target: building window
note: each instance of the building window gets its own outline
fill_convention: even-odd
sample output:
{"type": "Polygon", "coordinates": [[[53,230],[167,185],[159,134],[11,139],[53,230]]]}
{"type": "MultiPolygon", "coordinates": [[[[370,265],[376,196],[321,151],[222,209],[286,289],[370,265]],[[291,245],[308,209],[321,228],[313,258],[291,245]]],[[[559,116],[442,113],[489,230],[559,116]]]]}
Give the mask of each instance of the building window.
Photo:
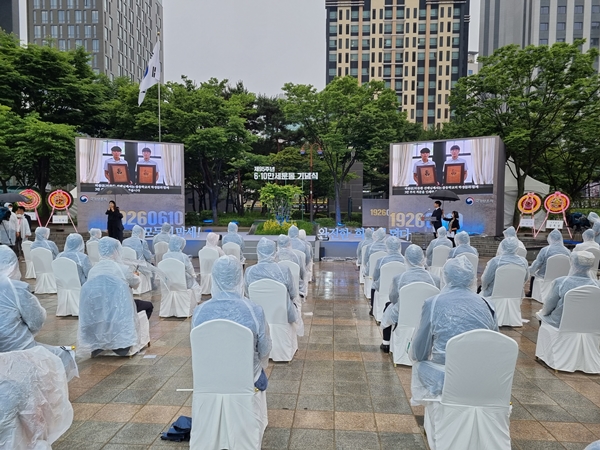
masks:
{"type": "Polygon", "coordinates": [[[68,38],[75,38],[75,27],[76,26],[70,25],[66,28],[68,28],[68,38]]]}
{"type": "Polygon", "coordinates": [[[395,90],[400,91],[402,90],[402,81],[395,81],[395,90]]]}
{"type": "Polygon", "coordinates": [[[593,5],[592,8],[592,13],[600,13],[600,5],[593,5]]]}
{"type": "Polygon", "coordinates": [[[599,47],[600,39],[598,38],[591,38],[590,41],[590,45],[593,47],[599,47]]]}
{"type": "Polygon", "coordinates": [[[78,10],[76,11],[75,12],[75,22],[78,23],[82,23],[83,21],[82,15],[82,11],[78,10]]]}
{"type": "Polygon", "coordinates": [[[353,35],[357,35],[359,31],[359,26],[357,25],[352,25],[351,28],[351,34],[353,35]]]}
{"type": "Polygon", "coordinates": [[[425,52],[418,52],[418,60],[425,60],[425,52]]]}
{"type": "Polygon", "coordinates": [[[544,22],[540,23],[540,30],[543,31],[547,31],[548,29],[548,24],[547,22],[544,22]]]}
{"type": "Polygon", "coordinates": [[[34,38],[41,38],[41,26],[37,25],[35,26],[34,27],[34,38]]]}
{"type": "Polygon", "coordinates": [[[422,118],[423,116],[423,111],[422,109],[418,109],[416,112],[416,117],[418,118],[422,118]]]}
{"type": "Polygon", "coordinates": [[[50,0],[50,8],[52,9],[56,9],[57,7],[57,0],[50,0]]]}
{"type": "Polygon", "coordinates": [[[387,66],[383,68],[383,76],[390,77],[391,75],[391,67],[387,66]]]}
{"type": "Polygon", "coordinates": [[[51,34],[52,38],[58,38],[58,26],[54,25],[50,27],[51,31],[51,34]]]}
{"type": "Polygon", "coordinates": [[[329,47],[331,48],[335,48],[337,47],[337,43],[335,39],[330,39],[329,43],[329,47]]]}
{"type": "Polygon", "coordinates": [[[357,10],[352,10],[351,13],[351,19],[354,20],[358,20],[359,16],[359,11],[357,10]]]}
{"type": "Polygon", "coordinates": [[[395,58],[396,63],[402,63],[403,61],[403,54],[401,52],[397,52],[395,58]]]}
{"type": "Polygon", "coordinates": [[[337,58],[336,53],[329,53],[329,61],[332,62],[336,62],[337,58]]]}
{"type": "MultiPolygon", "coordinates": [[[[331,20],[337,20],[337,11],[333,10],[331,10],[329,14],[330,21],[331,20]]],[[[107,2],[105,0],[105,6],[107,2]]]]}
{"type": "Polygon", "coordinates": [[[384,48],[392,48],[392,39],[385,39],[384,42],[384,48]]]}
{"type": "Polygon", "coordinates": [[[425,73],[425,67],[423,66],[421,66],[417,68],[417,74],[419,74],[420,75],[425,73]]]}
{"type": "Polygon", "coordinates": [[[92,42],[92,51],[96,53],[98,53],[100,51],[99,46],[99,40],[95,39],[93,39],[92,42]]]}
{"type": "Polygon", "coordinates": [[[354,77],[358,76],[358,68],[351,68],[350,71],[350,75],[352,76],[356,76],[354,77]]]}
{"type": "Polygon", "coordinates": [[[540,39],[539,44],[540,45],[548,45],[548,39],[540,39]]]}
{"type": "Polygon", "coordinates": [[[42,11],[41,14],[41,22],[45,24],[49,23],[48,22],[48,11],[42,11]]]}
{"type": "Polygon", "coordinates": [[[591,28],[594,29],[600,29],[600,22],[592,22],[591,24],[591,28]]]}
{"type": "Polygon", "coordinates": [[[458,59],[459,59],[459,52],[452,52],[452,58],[453,60],[458,59]]]}
{"type": "Polygon", "coordinates": [[[390,57],[392,56],[391,52],[385,52],[383,55],[383,61],[386,63],[391,63],[392,58],[390,57]]]}
{"type": "Polygon", "coordinates": [[[368,71],[368,67],[367,69],[366,67],[361,69],[361,75],[363,76],[367,76],[369,75],[368,71]]]}
{"type": "Polygon", "coordinates": [[[583,28],[583,23],[581,22],[575,22],[574,25],[574,30],[582,30],[583,28]]]}
{"type": "Polygon", "coordinates": [[[91,38],[91,26],[89,25],[85,25],[84,28],[84,37],[87,38],[91,38]]]}
{"type": "Polygon", "coordinates": [[[425,46],[426,40],[425,38],[418,38],[418,44],[419,48],[423,48],[425,46]]]}
{"type": "Polygon", "coordinates": [[[392,24],[390,23],[386,23],[384,27],[384,34],[391,34],[392,32],[392,24]]]}
{"type": "Polygon", "coordinates": [[[453,25],[453,31],[455,32],[460,31],[460,22],[454,22],[453,25]]]}
{"type": "Polygon", "coordinates": [[[81,39],[77,39],[75,42],[75,46],[76,48],[83,47],[83,41],[81,39]]]}
{"type": "Polygon", "coordinates": [[[34,0],[33,5],[34,5],[34,9],[40,9],[40,0],[34,0]]]}
{"type": "Polygon", "coordinates": [[[566,14],[566,6],[558,6],[557,11],[558,14],[566,14]]]}
{"type": "Polygon", "coordinates": [[[398,7],[396,13],[396,18],[399,19],[403,19],[404,17],[404,8],[400,7],[398,7]]]}
{"type": "Polygon", "coordinates": [[[363,39],[362,42],[362,49],[369,49],[369,39],[363,39]]]}
{"type": "Polygon", "coordinates": [[[391,9],[386,9],[385,12],[385,19],[390,20],[393,18],[393,10],[391,9]]]}
{"type": "Polygon", "coordinates": [[[329,30],[329,34],[332,35],[336,35],[337,33],[337,29],[336,25],[330,25],[329,30]]]}
{"type": "Polygon", "coordinates": [[[561,31],[566,29],[566,23],[564,22],[558,22],[557,25],[557,30],[561,31]]]}
{"type": "Polygon", "coordinates": [[[574,13],[577,14],[583,14],[584,12],[584,6],[582,5],[577,5],[576,7],[575,5],[575,9],[574,13]]]}
{"type": "Polygon", "coordinates": [[[403,48],[403,39],[401,38],[396,38],[396,48],[403,48]]]}
{"type": "Polygon", "coordinates": [[[423,34],[426,30],[426,24],[424,23],[419,23],[418,26],[418,30],[420,33],[423,32],[423,34]]]}
{"type": "Polygon", "coordinates": [[[458,66],[452,66],[452,74],[458,74],[458,66]]]}
{"type": "Polygon", "coordinates": [[[436,23],[431,23],[430,26],[430,32],[433,33],[437,33],[438,29],[438,24],[436,23]]]}
{"type": "Polygon", "coordinates": [[[422,95],[417,95],[416,98],[417,103],[423,103],[424,99],[424,96],[422,95]]]}
{"type": "Polygon", "coordinates": [[[545,15],[549,14],[549,7],[547,6],[542,6],[540,9],[540,14],[545,15]]]}
{"type": "Polygon", "coordinates": [[[363,13],[363,20],[370,20],[370,11],[368,10],[364,10],[363,13]]]}
{"type": "Polygon", "coordinates": [[[418,81],[417,85],[417,89],[423,89],[424,87],[424,81],[418,81]]]}
{"type": "Polygon", "coordinates": [[[435,111],[436,110],[430,109],[428,111],[428,117],[434,117],[435,111]]]}
{"type": "Polygon", "coordinates": [[[358,40],[356,39],[352,39],[350,42],[350,47],[353,49],[358,49],[358,40]]]}

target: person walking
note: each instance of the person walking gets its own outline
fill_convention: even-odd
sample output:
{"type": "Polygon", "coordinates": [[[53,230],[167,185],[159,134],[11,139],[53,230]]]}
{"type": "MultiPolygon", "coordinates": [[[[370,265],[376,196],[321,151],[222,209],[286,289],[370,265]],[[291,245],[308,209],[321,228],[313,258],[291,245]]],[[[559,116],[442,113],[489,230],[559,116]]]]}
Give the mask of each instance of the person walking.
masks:
{"type": "Polygon", "coordinates": [[[105,214],[108,216],[107,223],[107,229],[109,237],[119,240],[119,242],[123,242],[123,230],[124,228],[122,222],[123,215],[122,214],[114,201],[109,201],[109,207],[105,214]]]}

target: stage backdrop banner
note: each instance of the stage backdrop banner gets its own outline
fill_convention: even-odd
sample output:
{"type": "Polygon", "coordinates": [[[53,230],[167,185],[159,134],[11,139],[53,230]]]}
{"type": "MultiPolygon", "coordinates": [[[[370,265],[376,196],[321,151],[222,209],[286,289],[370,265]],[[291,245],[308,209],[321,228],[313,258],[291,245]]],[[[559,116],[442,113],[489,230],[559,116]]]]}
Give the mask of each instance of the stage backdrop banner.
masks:
{"type": "Polygon", "coordinates": [[[80,138],[76,138],[78,203],[77,208],[78,225],[84,232],[91,228],[107,229],[106,211],[110,200],[115,200],[123,216],[123,225],[126,230],[132,229],[134,225],[143,226],[149,233],[166,221],[176,227],[183,227],[185,222],[184,211],[184,187],[183,144],[80,138]],[[115,186],[124,187],[132,193],[123,195],[96,195],[103,189],[115,186]]]}
{"type": "Polygon", "coordinates": [[[362,206],[362,223],[363,227],[379,227],[388,228],[389,224],[389,199],[363,199],[362,206]]]}
{"type": "Polygon", "coordinates": [[[461,200],[452,202],[447,201],[443,203],[444,215],[450,217],[452,211],[459,211],[461,230],[473,234],[500,235],[503,228],[504,186],[504,174],[505,162],[504,145],[498,137],[480,137],[467,139],[390,144],[390,181],[389,228],[408,228],[412,233],[433,232],[430,222],[425,219],[430,216],[434,208],[434,200],[427,197],[439,189],[451,190],[458,195],[461,200]]]}

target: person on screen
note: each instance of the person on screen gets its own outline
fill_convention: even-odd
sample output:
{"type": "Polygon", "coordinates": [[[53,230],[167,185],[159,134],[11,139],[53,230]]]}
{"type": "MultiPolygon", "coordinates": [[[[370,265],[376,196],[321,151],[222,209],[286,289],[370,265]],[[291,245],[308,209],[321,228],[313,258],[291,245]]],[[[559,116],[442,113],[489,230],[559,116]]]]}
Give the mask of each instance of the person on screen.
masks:
{"type": "Polygon", "coordinates": [[[414,163],[413,170],[413,178],[417,185],[419,184],[418,178],[417,174],[418,170],[417,168],[421,166],[431,166],[435,169],[436,165],[434,161],[430,160],[429,161],[429,157],[431,152],[429,148],[425,147],[420,150],[421,160],[414,163]]]}
{"type": "Polygon", "coordinates": [[[468,172],[468,165],[465,159],[459,157],[461,149],[458,145],[454,145],[450,148],[451,158],[444,162],[444,166],[443,171],[445,174],[445,168],[446,164],[457,164],[462,163],[464,166],[464,175],[463,182],[465,182],[467,178],[468,172]]]}
{"type": "Polygon", "coordinates": [[[109,171],[109,164],[122,164],[128,167],[128,162],[121,158],[121,154],[122,150],[119,146],[113,146],[111,149],[112,154],[112,158],[107,159],[104,164],[104,173],[106,178],[109,182],[111,181],[109,171]]]}
{"type": "MultiPolygon", "coordinates": [[[[151,155],[151,149],[146,147],[142,149],[143,160],[137,162],[137,165],[144,165],[149,166],[147,165],[155,166],[156,168],[155,183],[157,183],[159,178],[159,174],[157,162],[150,159],[151,155]]],[[[137,166],[136,168],[136,174],[137,172],[137,166]]]]}

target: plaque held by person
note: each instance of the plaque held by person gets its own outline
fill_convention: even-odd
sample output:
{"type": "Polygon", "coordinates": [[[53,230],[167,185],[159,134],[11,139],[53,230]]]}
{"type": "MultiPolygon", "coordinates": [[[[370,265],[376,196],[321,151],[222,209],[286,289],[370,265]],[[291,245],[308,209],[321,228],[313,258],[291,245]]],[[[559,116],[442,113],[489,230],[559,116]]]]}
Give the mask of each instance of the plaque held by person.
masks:
{"type": "Polygon", "coordinates": [[[110,164],[109,162],[108,167],[109,182],[112,184],[130,184],[130,180],[127,165],[125,164],[110,164]]]}
{"type": "Polygon", "coordinates": [[[465,167],[464,163],[457,163],[453,164],[446,164],[444,167],[444,179],[446,185],[460,185],[464,184],[465,172],[465,167]]]}
{"type": "Polygon", "coordinates": [[[156,185],[156,166],[152,165],[146,165],[138,164],[137,168],[137,172],[138,184],[143,185],[156,185]]]}
{"type": "Polygon", "coordinates": [[[437,186],[437,182],[435,166],[427,165],[425,166],[417,166],[417,178],[419,186],[437,186]]]}

